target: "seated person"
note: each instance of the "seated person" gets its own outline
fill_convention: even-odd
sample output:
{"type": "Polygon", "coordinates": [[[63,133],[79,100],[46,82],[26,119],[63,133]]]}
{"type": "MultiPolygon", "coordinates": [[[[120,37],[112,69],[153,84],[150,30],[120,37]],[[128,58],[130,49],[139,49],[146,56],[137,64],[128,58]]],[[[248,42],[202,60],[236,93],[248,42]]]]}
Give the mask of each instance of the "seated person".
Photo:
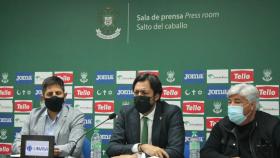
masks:
{"type": "Polygon", "coordinates": [[[211,132],[209,137],[204,146],[201,150],[200,153],[201,158],[240,158],[279,158],[280,144],[280,122],[278,118],[264,112],[258,111],[259,105],[259,92],[255,86],[247,84],[238,84],[231,87],[228,92],[228,116],[224,118],[215,125],[211,132]]]}
{"type": "MultiPolygon", "coordinates": [[[[59,77],[53,76],[45,79],[42,86],[42,99],[44,102],[45,106],[40,108],[34,108],[31,112],[28,118],[25,122],[19,135],[17,135],[13,144],[13,153],[17,154],[20,153],[21,139],[21,135],[51,135],[55,136],[55,140],[54,155],[57,157],[61,157],[68,156],[71,149],[74,145],[74,142],[84,133],[84,129],[83,125],[84,115],[79,110],[75,110],[71,107],[65,106],[63,104],[67,94],[65,93],[64,86],[64,82],[59,77]]],[[[80,140],[77,144],[77,146],[73,153],[73,156],[80,157],[83,140],[80,140]]]]}
{"type": "Polygon", "coordinates": [[[134,105],[124,107],[120,112],[116,120],[111,139],[107,151],[107,155],[111,157],[116,156],[121,158],[130,157],[137,157],[136,153],[144,153],[150,156],[155,156],[163,158],[184,158],[184,146],[185,136],[184,125],[182,117],[182,113],[179,107],[172,105],[160,100],[162,92],[162,86],[160,81],[156,75],[145,73],[137,76],[133,83],[132,87],[134,94],[134,105]]]}

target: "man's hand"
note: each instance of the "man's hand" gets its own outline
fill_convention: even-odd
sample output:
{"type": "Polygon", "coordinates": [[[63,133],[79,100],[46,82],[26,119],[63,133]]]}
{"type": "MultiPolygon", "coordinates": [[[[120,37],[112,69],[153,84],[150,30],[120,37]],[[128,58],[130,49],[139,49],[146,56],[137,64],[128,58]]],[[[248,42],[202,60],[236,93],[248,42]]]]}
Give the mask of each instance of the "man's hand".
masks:
{"type": "Polygon", "coordinates": [[[122,155],[111,157],[114,158],[137,158],[137,155],[135,154],[131,155],[122,155]]]}
{"type": "Polygon", "coordinates": [[[164,149],[160,148],[156,146],[154,146],[150,144],[141,144],[141,146],[140,147],[143,152],[151,156],[156,156],[162,158],[169,158],[169,156],[164,149]]]}
{"type": "Polygon", "coordinates": [[[61,152],[59,149],[60,148],[54,148],[54,156],[59,156],[61,152]]]}

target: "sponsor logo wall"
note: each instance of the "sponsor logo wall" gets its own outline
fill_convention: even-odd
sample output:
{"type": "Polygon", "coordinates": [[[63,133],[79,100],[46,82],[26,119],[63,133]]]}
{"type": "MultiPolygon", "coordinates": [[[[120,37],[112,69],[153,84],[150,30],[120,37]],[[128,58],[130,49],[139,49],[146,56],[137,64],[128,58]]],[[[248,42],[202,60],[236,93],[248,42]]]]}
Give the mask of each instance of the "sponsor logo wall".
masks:
{"type": "MultiPolygon", "coordinates": [[[[117,70],[89,72],[83,71],[77,72],[69,70],[63,71],[35,72],[0,72],[0,155],[11,154],[11,147],[14,137],[19,131],[31,110],[45,105],[41,101],[42,89],[41,85],[44,79],[50,76],[54,75],[62,78],[65,83],[65,88],[67,95],[66,106],[72,106],[76,109],[82,111],[85,115],[84,127],[87,130],[106,119],[108,115],[114,112],[118,113],[122,106],[131,106],[133,99],[132,83],[138,73],[142,73],[146,72],[158,75],[162,82],[163,88],[163,92],[161,99],[182,109],[185,131],[186,129],[186,144],[188,143],[191,131],[198,131],[202,144],[207,138],[211,130],[217,122],[227,115],[227,99],[226,94],[231,85],[239,83],[248,83],[256,85],[260,93],[261,110],[279,117],[279,81],[273,79],[273,71],[269,69],[258,70],[254,69],[230,69],[223,68],[219,69],[199,69],[179,71],[173,70],[168,70],[164,71],[151,69],[152,70],[117,70]]],[[[99,127],[103,144],[106,147],[111,136],[114,122],[111,120],[99,127]]]]}

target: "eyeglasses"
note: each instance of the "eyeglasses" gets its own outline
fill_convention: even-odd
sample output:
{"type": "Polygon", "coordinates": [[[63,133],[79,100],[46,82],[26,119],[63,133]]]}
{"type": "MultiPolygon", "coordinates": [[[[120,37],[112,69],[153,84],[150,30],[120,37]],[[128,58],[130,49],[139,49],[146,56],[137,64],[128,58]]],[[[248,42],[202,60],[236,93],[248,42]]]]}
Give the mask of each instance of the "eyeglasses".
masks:
{"type": "Polygon", "coordinates": [[[57,91],[53,92],[47,92],[46,95],[48,97],[56,96],[60,96],[64,94],[62,91],[57,91]]]}

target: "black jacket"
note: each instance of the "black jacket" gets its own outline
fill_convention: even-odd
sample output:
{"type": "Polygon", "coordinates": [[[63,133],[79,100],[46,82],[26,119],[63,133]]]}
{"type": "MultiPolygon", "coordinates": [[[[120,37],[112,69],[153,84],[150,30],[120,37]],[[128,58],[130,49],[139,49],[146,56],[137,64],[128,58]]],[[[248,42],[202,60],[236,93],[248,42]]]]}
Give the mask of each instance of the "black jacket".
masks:
{"type": "Polygon", "coordinates": [[[273,116],[257,110],[255,120],[249,124],[245,127],[236,125],[230,121],[228,117],[226,117],[216,124],[212,130],[210,135],[203,148],[200,150],[201,158],[227,158],[231,157],[252,158],[279,158],[280,148],[280,135],[279,137],[280,129],[280,123],[279,119],[273,116]]]}
{"type": "MultiPolygon", "coordinates": [[[[156,106],[153,123],[152,130],[152,144],[159,147],[163,148],[167,152],[171,158],[184,158],[184,141],[185,136],[184,125],[182,115],[180,108],[174,105],[170,105],[163,101],[160,101],[156,106]]],[[[134,106],[125,106],[120,112],[117,119],[115,120],[115,124],[112,136],[109,145],[107,149],[107,155],[111,157],[123,154],[132,154],[131,148],[135,144],[140,142],[140,116],[138,112],[134,106]]]]}

